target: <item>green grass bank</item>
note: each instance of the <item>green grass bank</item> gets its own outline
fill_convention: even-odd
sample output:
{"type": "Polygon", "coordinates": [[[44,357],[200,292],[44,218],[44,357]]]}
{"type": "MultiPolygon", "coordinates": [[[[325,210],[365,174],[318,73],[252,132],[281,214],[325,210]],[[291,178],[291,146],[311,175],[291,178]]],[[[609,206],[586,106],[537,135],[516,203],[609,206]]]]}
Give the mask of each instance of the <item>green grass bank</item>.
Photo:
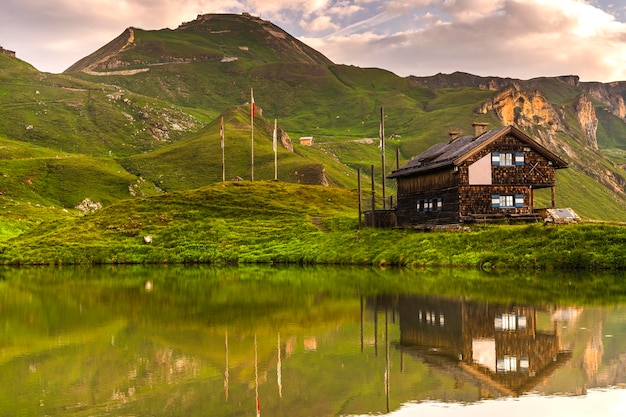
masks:
{"type": "Polygon", "coordinates": [[[270,263],[289,264],[389,265],[415,267],[450,267],[494,269],[569,269],[626,270],[626,227],[616,224],[585,223],[574,225],[545,226],[541,224],[472,226],[459,231],[421,231],[363,228],[358,230],[357,193],[344,189],[267,181],[245,182],[221,183],[194,190],[122,201],[90,214],[43,221],[15,230],[15,223],[2,223],[4,232],[0,237],[0,263],[6,265],[123,264],[201,263],[214,264],[270,263]]]}

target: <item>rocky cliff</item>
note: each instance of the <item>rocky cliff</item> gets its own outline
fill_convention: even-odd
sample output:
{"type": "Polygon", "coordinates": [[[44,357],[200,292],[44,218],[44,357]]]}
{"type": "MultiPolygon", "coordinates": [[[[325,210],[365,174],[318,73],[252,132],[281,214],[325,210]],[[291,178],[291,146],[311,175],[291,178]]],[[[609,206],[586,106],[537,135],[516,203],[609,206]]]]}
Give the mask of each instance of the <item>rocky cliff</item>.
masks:
{"type": "Polygon", "coordinates": [[[586,93],[582,93],[575,102],[573,108],[579,122],[586,136],[584,139],[589,139],[585,142],[587,146],[594,150],[598,149],[597,137],[596,134],[598,126],[598,121],[593,103],[586,93]]]}

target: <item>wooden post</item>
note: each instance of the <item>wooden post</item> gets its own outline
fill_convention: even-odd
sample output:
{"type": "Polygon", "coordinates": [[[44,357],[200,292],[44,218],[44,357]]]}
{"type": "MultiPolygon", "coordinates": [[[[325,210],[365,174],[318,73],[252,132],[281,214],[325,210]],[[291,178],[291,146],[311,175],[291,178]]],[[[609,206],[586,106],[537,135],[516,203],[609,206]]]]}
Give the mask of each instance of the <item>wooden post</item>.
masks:
{"type": "Polygon", "coordinates": [[[399,164],[400,157],[400,153],[399,148],[396,148],[396,170],[399,169],[400,163],[399,164]]]}
{"type": "Polygon", "coordinates": [[[225,182],[225,144],[224,123],[224,119],[222,115],[220,126],[220,138],[222,158],[222,182],[225,182]]]}
{"type": "Polygon", "coordinates": [[[357,179],[358,201],[358,228],[361,229],[362,227],[362,205],[361,201],[362,197],[361,188],[361,168],[357,169],[357,179]]]}
{"type": "Polygon", "coordinates": [[[254,181],[254,123],[255,109],[255,105],[253,93],[253,89],[251,87],[251,119],[250,117],[251,123],[251,181],[254,181]]]}
{"type": "Polygon", "coordinates": [[[556,208],[556,200],[555,191],[555,187],[553,184],[551,187],[551,208],[554,209],[556,208]]]}
{"type": "Polygon", "coordinates": [[[383,205],[383,209],[386,209],[386,205],[385,174],[385,151],[384,128],[384,111],[381,105],[380,114],[380,141],[381,145],[382,173],[382,191],[383,205]]]}
{"type": "Polygon", "coordinates": [[[374,175],[375,175],[374,165],[372,163],[371,168],[371,190],[372,198],[371,196],[372,202],[371,200],[372,205],[371,226],[374,227],[375,225],[375,179],[374,175]]]}
{"type": "Polygon", "coordinates": [[[277,181],[277,171],[278,173],[277,164],[277,121],[275,118],[274,124],[273,137],[273,141],[274,163],[274,180],[277,181]]]}

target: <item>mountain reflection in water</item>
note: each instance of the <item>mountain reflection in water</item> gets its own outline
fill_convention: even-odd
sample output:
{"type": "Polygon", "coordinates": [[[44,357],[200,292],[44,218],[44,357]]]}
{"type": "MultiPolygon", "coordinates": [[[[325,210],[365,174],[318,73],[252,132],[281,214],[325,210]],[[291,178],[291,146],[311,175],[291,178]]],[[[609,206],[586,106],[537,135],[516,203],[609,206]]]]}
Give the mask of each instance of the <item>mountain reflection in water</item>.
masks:
{"type": "Polygon", "coordinates": [[[428,272],[386,271],[355,268],[132,268],[74,268],[5,270],[0,281],[0,415],[34,415],[317,416],[386,414],[447,416],[456,415],[526,414],[537,404],[542,415],[579,415],[584,410],[619,410],[625,405],[626,361],[626,305],[571,306],[545,302],[536,304],[493,301],[488,297],[469,294],[444,296],[405,292],[394,295],[382,282],[403,282],[415,290],[428,272]],[[374,281],[379,288],[364,295],[361,289],[374,281]]]}

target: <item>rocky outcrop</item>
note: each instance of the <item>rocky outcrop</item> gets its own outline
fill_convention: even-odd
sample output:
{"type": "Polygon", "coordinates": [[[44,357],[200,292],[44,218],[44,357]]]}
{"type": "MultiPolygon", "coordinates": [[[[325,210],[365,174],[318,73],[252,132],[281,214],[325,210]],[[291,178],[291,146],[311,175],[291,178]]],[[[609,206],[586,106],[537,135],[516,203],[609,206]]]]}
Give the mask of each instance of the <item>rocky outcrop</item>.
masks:
{"type": "Polygon", "coordinates": [[[513,83],[498,93],[490,100],[484,103],[475,110],[480,114],[485,114],[491,111],[495,112],[504,125],[516,125],[527,130],[534,130],[538,127],[544,128],[549,132],[556,132],[562,130],[562,123],[560,113],[540,91],[522,91],[520,87],[517,83],[513,83]]]}
{"type": "Polygon", "coordinates": [[[598,146],[596,134],[598,126],[598,119],[597,119],[594,106],[591,100],[587,95],[582,93],[574,104],[574,110],[579,122],[585,133],[587,140],[585,144],[594,150],[598,150],[598,146]]]}
{"type": "Polygon", "coordinates": [[[85,71],[91,71],[104,68],[107,69],[118,68],[129,64],[118,59],[117,54],[133,45],[134,41],[134,29],[130,27],[113,40],[93,53],[83,58],[64,71],[66,73],[85,71]]]}
{"type": "Polygon", "coordinates": [[[280,145],[281,146],[287,150],[291,152],[293,152],[294,151],[293,144],[287,132],[280,128],[278,128],[277,131],[277,140],[280,145]]]}
{"type": "Polygon", "coordinates": [[[95,202],[93,201],[89,198],[85,198],[82,202],[75,206],[76,209],[83,213],[91,213],[101,209],[103,205],[99,202],[95,202]]]}
{"type": "Polygon", "coordinates": [[[0,54],[6,55],[12,57],[16,57],[16,53],[13,51],[7,50],[0,46],[0,54]]]}
{"type": "Polygon", "coordinates": [[[607,84],[599,83],[581,83],[580,86],[586,94],[587,94],[594,100],[602,103],[606,106],[605,109],[614,115],[622,119],[626,119],[626,106],[624,102],[624,96],[626,93],[626,82],[615,82],[607,84]]]}
{"type": "MultiPolygon", "coordinates": [[[[568,127],[565,115],[565,107],[552,104],[540,90],[523,91],[518,83],[514,83],[497,93],[494,97],[477,108],[476,113],[485,114],[491,111],[495,112],[504,125],[516,125],[528,131],[536,132],[546,142],[550,142],[553,134],[557,132],[567,132],[568,127]]],[[[598,149],[597,135],[598,122],[593,101],[587,94],[581,93],[573,104],[573,111],[585,135],[581,140],[585,145],[594,150],[598,149]]]]}

